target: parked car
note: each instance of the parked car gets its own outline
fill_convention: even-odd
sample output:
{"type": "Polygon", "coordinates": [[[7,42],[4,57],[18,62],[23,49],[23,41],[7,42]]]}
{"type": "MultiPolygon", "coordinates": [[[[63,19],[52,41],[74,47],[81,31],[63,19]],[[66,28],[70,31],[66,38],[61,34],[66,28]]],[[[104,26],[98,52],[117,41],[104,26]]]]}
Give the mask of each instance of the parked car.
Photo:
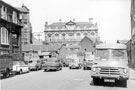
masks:
{"type": "Polygon", "coordinates": [[[29,69],[32,70],[40,70],[42,66],[42,65],[41,61],[37,60],[31,60],[33,61],[29,61],[28,65],[29,63],[29,69]]]}
{"type": "Polygon", "coordinates": [[[129,79],[129,75],[128,60],[126,48],[126,45],[122,44],[101,44],[96,46],[95,57],[94,65],[92,67],[91,74],[91,78],[93,78],[93,83],[96,85],[101,83],[102,82],[111,83],[115,83],[115,82],[124,87],[128,86],[127,85],[127,80],[129,79]]]}
{"type": "Polygon", "coordinates": [[[5,77],[3,78],[9,77],[12,69],[12,56],[8,54],[3,54],[5,55],[0,55],[0,77],[5,77]]]}
{"type": "Polygon", "coordinates": [[[16,74],[19,73],[20,74],[25,73],[30,71],[29,66],[30,65],[26,65],[24,61],[13,61],[13,66],[12,73],[16,74]]]}
{"type": "Polygon", "coordinates": [[[71,62],[69,65],[69,69],[80,69],[81,67],[79,63],[77,62],[71,62]]]}
{"type": "Polygon", "coordinates": [[[42,64],[42,69],[44,69],[44,71],[53,70],[61,70],[62,69],[62,65],[61,61],[56,58],[49,58],[49,60],[48,58],[46,62],[44,62],[43,66],[42,64]]]}

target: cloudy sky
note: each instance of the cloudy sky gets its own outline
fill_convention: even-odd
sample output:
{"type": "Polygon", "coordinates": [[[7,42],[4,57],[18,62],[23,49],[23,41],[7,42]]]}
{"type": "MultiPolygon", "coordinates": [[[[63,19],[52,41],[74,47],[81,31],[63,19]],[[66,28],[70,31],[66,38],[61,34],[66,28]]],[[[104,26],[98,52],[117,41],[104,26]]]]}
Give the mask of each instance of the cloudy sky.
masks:
{"type": "Polygon", "coordinates": [[[98,22],[99,34],[102,41],[111,42],[116,42],[116,40],[127,39],[127,40],[130,39],[131,36],[130,31],[131,33],[130,20],[130,9],[131,1],[129,0],[2,0],[16,7],[21,7],[23,2],[30,10],[30,20],[32,24],[33,32],[43,32],[44,30],[44,24],[47,20],[49,24],[54,22],[58,22],[61,18],[63,22],[67,22],[70,20],[75,19],[75,21],[82,21],[87,22],[88,20],[88,18],[94,18],[94,22],[98,22]]]}

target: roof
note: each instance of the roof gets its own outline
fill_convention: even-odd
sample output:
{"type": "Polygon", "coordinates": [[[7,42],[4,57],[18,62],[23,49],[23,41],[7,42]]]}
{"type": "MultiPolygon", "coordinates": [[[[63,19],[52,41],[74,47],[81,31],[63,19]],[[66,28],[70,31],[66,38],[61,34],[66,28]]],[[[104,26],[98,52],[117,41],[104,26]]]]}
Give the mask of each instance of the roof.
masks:
{"type": "Polygon", "coordinates": [[[29,10],[25,8],[23,8],[17,7],[17,9],[21,12],[29,13],[29,10]]]}
{"type": "Polygon", "coordinates": [[[19,12],[19,10],[5,1],[4,0],[0,0],[0,4],[1,3],[6,5],[19,12]]]}
{"type": "Polygon", "coordinates": [[[87,53],[88,52],[90,52],[94,51],[95,48],[93,47],[95,46],[93,41],[89,38],[86,36],[80,41],[81,49],[81,51],[84,52],[86,48],[87,53]]]}
{"type": "Polygon", "coordinates": [[[58,28],[59,29],[64,29],[62,28],[66,29],[66,25],[72,25],[70,24],[75,25],[77,26],[75,27],[85,28],[83,27],[89,28],[93,26],[93,24],[89,22],[76,22],[71,21],[67,22],[56,22],[51,24],[46,27],[52,29],[58,28]]]}
{"type": "Polygon", "coordinates": [[[117,40],[117,43],[125,44],[130,40],[117,40]]]}
{"type": "Polygon", "coordinates": [[[60,45],[22,45],[22,51],[57,51],[60,47],[60,45]]]}
{"type": "Polygon", "coordinates": [[[106,44],[101,44],[96,46],[96,49],[126,49],[126,45],[122,44],[114,43],[107,43],[109,44],[104,43],[106,44]]]}

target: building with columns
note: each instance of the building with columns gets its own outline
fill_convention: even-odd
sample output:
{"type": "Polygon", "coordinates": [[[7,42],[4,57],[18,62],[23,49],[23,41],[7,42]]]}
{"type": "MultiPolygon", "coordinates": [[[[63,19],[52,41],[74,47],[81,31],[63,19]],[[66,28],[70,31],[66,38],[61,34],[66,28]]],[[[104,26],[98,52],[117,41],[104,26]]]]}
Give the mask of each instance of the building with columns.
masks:
{"type": "Polygon", "coordinates": [[[79,44],[80,41],[86,36],[92,40],[94,42],[96,42],[99,38],[98,34],[98,30],[97,23],[93,23],[93,18],[89,18],[88,22],[75,22],[75,20],[71,20],[68,22],[62,22],[61,18],[59,21],[60,22],[55,22],[51,24],[48,24],[48,22],[45,23],[45,31],[44,29],[45,37],[45,42],[51,44],[63,44],[70,45],[79,44]]]}

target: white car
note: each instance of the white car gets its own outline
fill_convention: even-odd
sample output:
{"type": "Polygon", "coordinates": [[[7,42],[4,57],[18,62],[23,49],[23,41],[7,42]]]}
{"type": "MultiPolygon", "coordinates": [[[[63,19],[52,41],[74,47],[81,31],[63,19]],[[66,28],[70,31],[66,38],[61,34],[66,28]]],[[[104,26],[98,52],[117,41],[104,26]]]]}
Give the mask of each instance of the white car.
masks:
{"type": "Polygon", "coordinates": [[[16,74],[17,73],[21,74],[24,73],[31,71],[29,70],[29,66],[24,63],[26,62],[22,61],[13,61],[13,65],[12,72],[16,74]]]}

